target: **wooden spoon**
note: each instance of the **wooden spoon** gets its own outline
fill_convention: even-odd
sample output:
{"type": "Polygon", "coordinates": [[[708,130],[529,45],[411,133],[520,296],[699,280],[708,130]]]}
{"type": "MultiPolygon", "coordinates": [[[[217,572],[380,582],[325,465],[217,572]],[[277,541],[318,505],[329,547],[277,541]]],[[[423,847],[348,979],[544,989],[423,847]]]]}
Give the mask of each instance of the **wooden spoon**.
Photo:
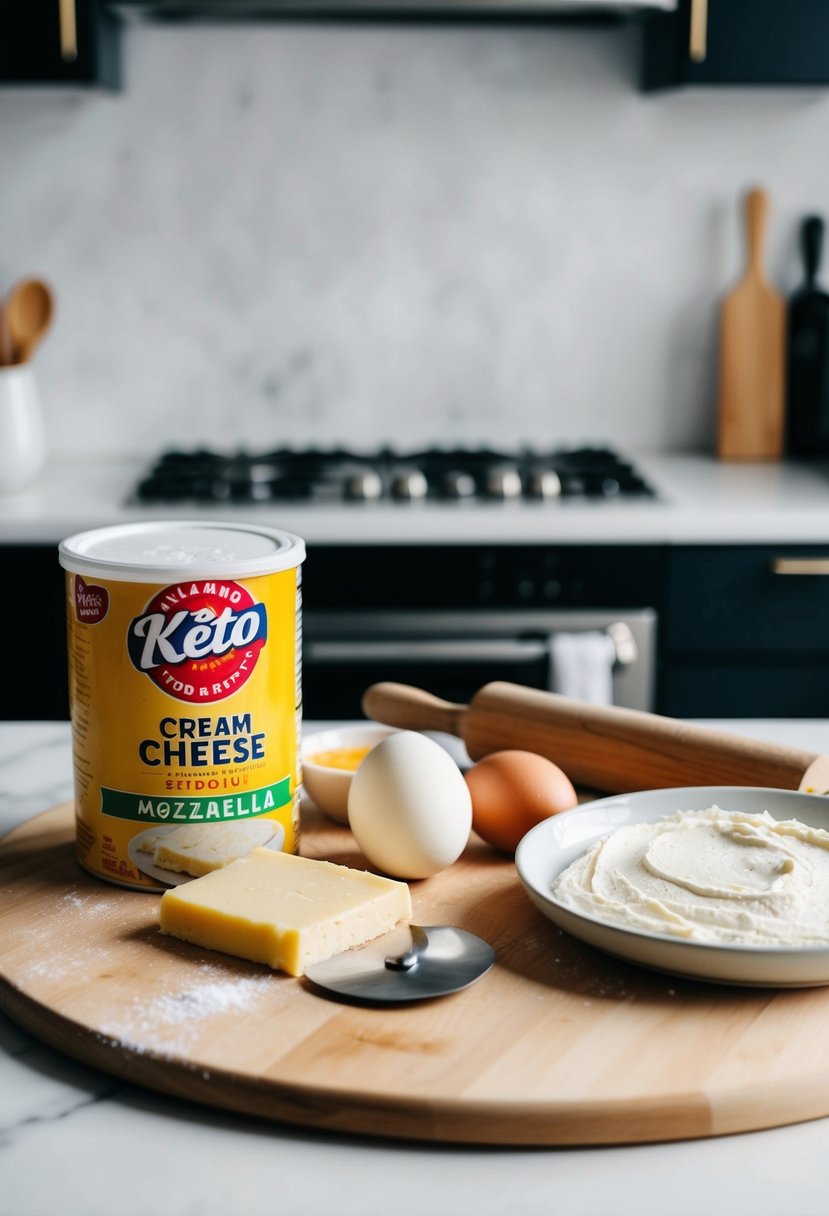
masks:
{"type": "Polygon", "coordinates": [[[37,279],[28,279],[21,282],[12,289],[6,305],[9,329],[15,352],[15,362],[20,363],[29,361],[36,347],[43,337],[51,324],[54,306],[52,292],[45,283],[37,279]]]}

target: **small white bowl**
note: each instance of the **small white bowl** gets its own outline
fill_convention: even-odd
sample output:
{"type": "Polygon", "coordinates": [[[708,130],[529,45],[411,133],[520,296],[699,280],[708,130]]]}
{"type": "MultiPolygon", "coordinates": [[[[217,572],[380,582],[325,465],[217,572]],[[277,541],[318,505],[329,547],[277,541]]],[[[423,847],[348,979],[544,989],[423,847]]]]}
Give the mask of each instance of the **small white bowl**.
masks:
{"type": "Polygon", "coordinates": [[[343,823],[348,823],[347,805],[350,786],[354,771],[313,763],[313,755],[340,748],[372,747],[397,731],[393,728],[367,723],[363,725],[352,725],[311,733],[303,737],[301,751],[304,790],[317,807],[331,818],[343,823]]]}
{"type": "Polygon", "coordinates": [[[813,827],[829,830],[829,797],[780,789],[710,786],[650,790],[605,797],[554,816],[531,828],[519,844],[515,857],[517,874],[529,898],[544,915],[562,929],[596,947],[625,960],[668,973],[720,983],[750,986],[793,987],[829,985],[829,946],[797,947],[702,943],[606,923],[558,903],[553,893],[553,883],[566,867],[602,837],[623,826],[656,821],[679,810],[700,810],[715,803],[723,809],[755,814],[767,810],[776,820],[797,819],[813,827]]]}

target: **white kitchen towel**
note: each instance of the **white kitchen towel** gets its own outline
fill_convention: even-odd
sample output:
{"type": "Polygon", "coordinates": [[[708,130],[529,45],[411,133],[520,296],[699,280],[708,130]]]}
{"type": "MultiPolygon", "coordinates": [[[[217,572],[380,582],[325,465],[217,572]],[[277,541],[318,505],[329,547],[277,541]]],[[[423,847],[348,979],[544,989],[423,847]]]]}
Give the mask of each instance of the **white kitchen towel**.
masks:
{"type": "Polygon", "coordinates": [[[550,639],[552,691],[580,700],[596,704],[613,705],[613,691],[612,672],[616,657],[615,645],[607,633],[600,631],[584,631],[580,632],[559,632],[552,635],[550,639]]]}

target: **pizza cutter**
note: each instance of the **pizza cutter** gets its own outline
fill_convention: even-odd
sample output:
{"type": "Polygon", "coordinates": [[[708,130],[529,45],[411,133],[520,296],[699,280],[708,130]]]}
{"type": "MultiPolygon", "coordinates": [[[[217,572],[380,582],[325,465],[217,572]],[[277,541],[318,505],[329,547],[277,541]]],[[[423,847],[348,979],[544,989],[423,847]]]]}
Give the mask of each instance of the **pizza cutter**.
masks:
{"type": "Polygon", "coordinates": [[[359,1002],[389,1004],[404,1003],[448,995],[467,987],[487,972],[495,962],[495,952],[489,944],[466,930],[450,926],[420,926],[411,924],[357,948],[347,951],[307,968],[305,974],[310,983],[327,992],[359,1002]]]}

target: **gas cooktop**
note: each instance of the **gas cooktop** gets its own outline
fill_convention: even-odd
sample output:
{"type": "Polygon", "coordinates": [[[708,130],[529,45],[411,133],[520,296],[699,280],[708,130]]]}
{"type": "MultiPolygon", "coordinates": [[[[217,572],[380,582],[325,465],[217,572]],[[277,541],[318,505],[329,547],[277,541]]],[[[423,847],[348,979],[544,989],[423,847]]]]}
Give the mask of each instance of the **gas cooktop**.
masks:
{"type": "Polygon", "coordinates": [[[512,451],[454,447],[401,452],[387,447],[367,454],[343,449],[280,449],[256,453],[241,451],[231,454],[202,449],[190,451],[173,450],[163,453],[136,487],[136,498],[147,503],[180,502],[363,502],[392,501],[397,503],[479,501],[485,502],[530,501],[549,504],[564,498],[607,500],[622,497],[653,497],[654,492],[632,464],[607,447],[583,447],[546,450],[524,449],[512,451]]]}

